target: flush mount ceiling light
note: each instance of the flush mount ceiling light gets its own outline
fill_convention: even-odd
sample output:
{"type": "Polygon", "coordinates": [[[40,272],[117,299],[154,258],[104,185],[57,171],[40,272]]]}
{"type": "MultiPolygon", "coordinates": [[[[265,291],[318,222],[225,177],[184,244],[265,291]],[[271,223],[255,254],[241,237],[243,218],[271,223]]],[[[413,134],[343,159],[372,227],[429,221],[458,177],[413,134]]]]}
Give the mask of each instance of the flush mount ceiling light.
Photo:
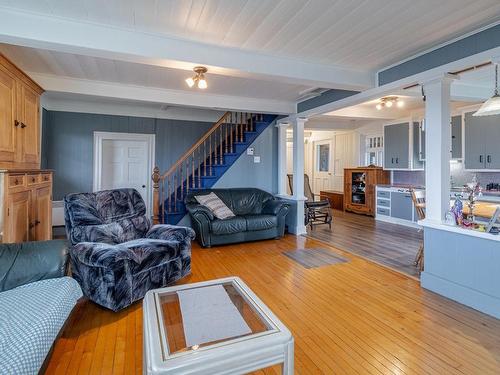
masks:
{"type": "Polygon", "coordinates": [[[394,106],[392,105],[396,105],[396,107],[401,108],[404,106],[404,101],[397,97],[385,97],[379,100],[381,101],[376,105],[376,110],[380,110],[383,108],[390,108],[394,106]]]}
{"type": "Polygon", "coordinates": [[[500,114],[500,99],[498,83],[498,64],[495,64],[495,84],[494,95],[483,104],[478,111],[473,114],[473,116],[484,116],[495,115],[500,114]]]}
{"type": "Polygon", "coordinates": [[[195,85],[200,89],[205,89],[208,87],[206,79],[204,74],[207,73],[207,67],[198,66],[192,69],[196,73],[195,76],[188,78],[185,80],[187,84],[190,88],[194,86],[195,85]]]}

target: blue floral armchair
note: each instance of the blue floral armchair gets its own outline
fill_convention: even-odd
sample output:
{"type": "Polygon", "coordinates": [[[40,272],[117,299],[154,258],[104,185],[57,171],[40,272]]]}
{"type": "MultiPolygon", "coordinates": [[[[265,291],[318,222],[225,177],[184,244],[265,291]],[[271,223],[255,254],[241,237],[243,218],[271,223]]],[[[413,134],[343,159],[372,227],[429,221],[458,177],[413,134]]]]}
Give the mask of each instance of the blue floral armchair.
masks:
{"type": "Polygon", "coordinates": [[[143,297],[148,290],[165,286],[191,273],[191,241],[195,236],[192,228],[168,225],[152,225],[146,214],[145,204],[139,193],[133,189],[118,189],[91,193],[68,194],[64,199],[66,233],[72,245],[70,254],[73,276],[79,283],[85,296],[100,305],[116,311],[128,306],[143,297]]]}

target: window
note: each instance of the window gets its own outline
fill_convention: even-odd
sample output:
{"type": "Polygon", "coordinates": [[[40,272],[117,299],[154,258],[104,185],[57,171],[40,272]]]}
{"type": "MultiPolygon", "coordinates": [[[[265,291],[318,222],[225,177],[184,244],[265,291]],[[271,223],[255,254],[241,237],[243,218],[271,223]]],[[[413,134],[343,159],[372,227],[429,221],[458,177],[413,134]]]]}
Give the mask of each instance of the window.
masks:
{"type": "Polygon", "coordinates": [[[318,145],[317,148],[318,162],[317,167],[319,172],[327,172],[329,171],[330,151],[330,145],[328,144],[324,144],[322,145],[318,145]]]}

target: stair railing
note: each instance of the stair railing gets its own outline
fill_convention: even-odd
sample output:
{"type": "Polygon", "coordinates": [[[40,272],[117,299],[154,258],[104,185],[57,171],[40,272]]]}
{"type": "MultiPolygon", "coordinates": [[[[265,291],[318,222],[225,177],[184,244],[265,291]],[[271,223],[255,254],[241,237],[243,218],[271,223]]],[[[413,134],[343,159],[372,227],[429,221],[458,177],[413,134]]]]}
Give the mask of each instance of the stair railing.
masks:
{"type": "Polygon", "coordinates": [[[248,131],[255,131],[255,121],[261,119],[263,115],[244,112],[232,112],[228,111],[191,147],[162,175],[159,168],[155,167],[152,174],[153,186],[153,223],[164,223],[168,214],[179,212],[179,205],[191,188],[202,188],[202,177],[214,176],[214,169],[224,163],[223,155],[234,152],[234,144],[244,140],[244,133],[248,131]]]}

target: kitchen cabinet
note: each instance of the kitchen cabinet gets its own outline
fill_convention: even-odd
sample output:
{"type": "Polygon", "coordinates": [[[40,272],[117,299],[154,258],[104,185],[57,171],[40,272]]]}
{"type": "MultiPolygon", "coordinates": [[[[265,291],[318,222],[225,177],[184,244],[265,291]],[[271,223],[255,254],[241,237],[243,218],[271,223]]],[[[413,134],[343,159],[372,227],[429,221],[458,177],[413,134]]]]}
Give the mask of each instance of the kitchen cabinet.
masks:
{"type": "MultiPolygon", "coordinates": [[[[452,116],[451,121],[451,145],[452,143],[451,158],[454,159],[462,159],[462,118],[461,114],[456,116],[452,116]]],[[[418,157],[420,161],[425,161],[426,152],[425,147],[425,123],[423,120],[419,125],[419,145],[418,143],[419,152],[418,157]]]]}
{"type": "Polygon", "coordinates": [[[451,127],[452,141],[451,139],[452,146],[452,150],[451,159],[462,159],[462,115],[457,116],[452,116],[451,121],[451,127]]]}
{"type": "Polygon", "coordinates": [[[40,167],[40,95],[44,92],[39,86],[1,54],[0,56],[0,169],[28,169],[40,167]]]}
{"type": "Polygon", "coordinates": [[[472,112],[465,114],[464,118],[465,154],[465,169],[479,170],[483,169],[488,170],[500,170],[500,115],[474,117],[472,112]]]}
{"type": "Polygon", "coordinates": [[[409,169],[409,122],[404,122],[402,123],[392,124],[384,126],[384,169],[409,169]]]}
{"type": "Polygon", "coordinates": [[[411,196],[411,193],[407,192],[401,192],[391,192],[391,217],[404,220],[413,221],[413,204],[411,196]]]}

